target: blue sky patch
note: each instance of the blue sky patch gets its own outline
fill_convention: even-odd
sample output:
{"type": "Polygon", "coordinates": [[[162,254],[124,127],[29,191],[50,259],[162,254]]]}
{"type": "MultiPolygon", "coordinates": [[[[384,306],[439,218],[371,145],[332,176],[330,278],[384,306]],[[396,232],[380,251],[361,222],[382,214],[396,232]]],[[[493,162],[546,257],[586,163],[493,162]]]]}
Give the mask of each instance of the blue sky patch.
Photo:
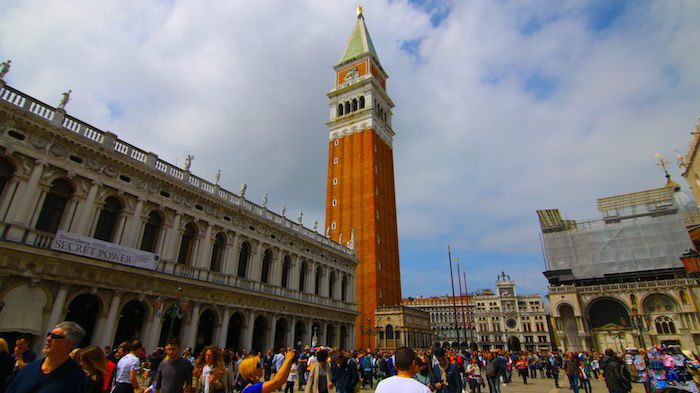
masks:
{"type": "Polygon", "coordinates": [[[524,90],[533,94],[537,100],[544,100],[550,97],[558,88],[558,80],[541,74],[540,72],[536,72],[527,77],[524,82],[524,90]]]}
{"type": "Polygon", "coordinates": [[[451,1],[439,0],[409,0],[409,3],[418,9],[427,13],[430,14],[431,25],[436,28],[443,23],[445,19],[449,16],[453,8],[453,5],[451,1]]]}
{"type": "Polygon", "coordinates": [[[110,113],[110,116],[114,119],[120,118],[123,114],[123,110],[119,104],[115,102],[109,101],[107,101],[106,106],[110,113]]]}
{"type": "Polygon", "coordinates": [[[596,31],[601,31],[610,28],[620,17],[624,13],[627,1],[623,0],[593,0],[587,8],[587,24],[590,29],[596,31]]]}

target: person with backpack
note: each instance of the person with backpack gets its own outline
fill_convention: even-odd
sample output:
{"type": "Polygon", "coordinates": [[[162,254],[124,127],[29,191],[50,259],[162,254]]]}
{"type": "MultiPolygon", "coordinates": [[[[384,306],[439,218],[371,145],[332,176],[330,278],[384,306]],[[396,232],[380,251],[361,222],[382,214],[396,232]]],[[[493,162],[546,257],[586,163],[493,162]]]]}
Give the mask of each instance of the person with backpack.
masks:
{"type": "Polygon", "coordinates": [[[500,393],[500,376],[503,370],[501,363],[495,353],[488,353],[486,359],[487,362],[486,367],[486,375],[488,383],[490,393],[500,393]]]}
{"type": "Polygon", "coordinates": [[[360,362],[362,374],[361,388],[364,389],[365,385],[369,383],[370,389],[374,389],[372,370],[372,354],[368,352],[364,354],[361,358],[360,362]]]}
{"type": "Polygon", "coordinates": [[[550,374],[554,380],[556,389],[557,388],[559,388],[559,369],[561,365],[559,358],[556,354],[552,354],[549,361],[549,370],[550,374]]]}
{"type": "Polygon", "coordinates": [[[603,376],[609,393],[627,393],[631,391],[631,376],[628,369],[625,364],[625,362],[618,357],[612,349],[606,349],[605,352],[606,357],[603,362],[603,376]]]}

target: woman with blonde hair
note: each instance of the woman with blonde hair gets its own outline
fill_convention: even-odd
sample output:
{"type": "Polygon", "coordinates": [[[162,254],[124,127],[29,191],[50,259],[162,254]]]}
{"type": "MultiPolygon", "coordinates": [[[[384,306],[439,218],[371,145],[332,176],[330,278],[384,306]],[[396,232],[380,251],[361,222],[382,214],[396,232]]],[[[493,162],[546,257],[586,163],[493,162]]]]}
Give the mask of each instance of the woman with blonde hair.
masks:
{"type": "Polygon", "coordinates": [[[77,359],[88,377],[86,380],[86,393],[101,393],[105,391],[105,381],[108,377],[107,365],[107,361],[103,350],[98,347],[93,345],[81,350],[77,355],[77,359]]]}
{"type": "Polygon", "coordinates": [[[239,373],[246,385],[241,393],[271,393],[281,388],[286,383],[290,370],[291,365],[296,357],[295,350],[290,350],[286,353],[284,362],[282,366],[271,380],[263,382],[259,382],[263,375],[263,371],[259,356],[250,356],[243,360],[239,367],[239,373]]]}
{"type": "Polygon", "coordinates": [[[196,380],[195,388],[198,393],[213,393],[224,392],[227,388],[226,368],[223,361],[223,357],[219,348],[215,346],[209,346],[202,351],[194,366],[193,374],[196,380]]]}

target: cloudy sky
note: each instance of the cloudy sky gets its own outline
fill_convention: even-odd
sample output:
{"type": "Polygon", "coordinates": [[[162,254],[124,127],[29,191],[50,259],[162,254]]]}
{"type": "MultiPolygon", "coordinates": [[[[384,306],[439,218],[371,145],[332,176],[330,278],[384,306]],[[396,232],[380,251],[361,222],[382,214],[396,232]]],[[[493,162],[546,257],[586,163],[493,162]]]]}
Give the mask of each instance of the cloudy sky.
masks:
{"type": "MultiPolygon", "coordinates": [[[[535,209],[560,208],[568,218],[595,218],[595,198],[660,186],[664,180],[653,154],[662,152],[673,165],[676,149],[685,152],[700,109],[700,2],[692,0],[660,1],[438,1],[374,0],[363,3],[368,28],[385,69],[389,72],[388,91],[396,105],[393,122],[397,134],[394,145],[403,296],[446,294],[449,281],[447,244],[468,269],[470,289],[493,287],[497,272],[504,270],[516,279],[522,293],[547,291],[535,209]]],[[[73,89],[69,113],[180,166],[188,153],[195,156],[191,171],[210,180],[220,167],[223,186],[235,192],[246,181],[250,200],[258,201],[267,191],[273,210],[287,203],[288,212],[304,211],[305,222],[323,221],[327,156],[327,91],[334,85],[333,65],[338,61],[355,21],[356,1],[282,1],[144,0],[92,1],[3,0],[0,4],[0,59],[12,59],[12,69],[6,80],[13,86],[55,106],[63,90],[73,89]]],[[[674,164],[671,173],[685,186],[674,164]]]]}

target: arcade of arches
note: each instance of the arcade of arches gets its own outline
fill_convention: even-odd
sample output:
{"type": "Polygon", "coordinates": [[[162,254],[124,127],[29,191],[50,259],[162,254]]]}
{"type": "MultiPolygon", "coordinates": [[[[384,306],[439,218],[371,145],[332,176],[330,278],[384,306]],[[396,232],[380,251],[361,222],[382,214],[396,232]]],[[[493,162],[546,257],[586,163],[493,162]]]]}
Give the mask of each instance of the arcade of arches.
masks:
{"type": "Polygon", "coordinates": [[[656,288],[626,292],[600,291],[612,295],[589,297],[576,297],[570,293],[564,293],[566,287],[558,288],[560,292],[549,295],[553,299],[561,299],[552,304],[552,316],[558,347],[566,351],[601,351],[607,348],[619,350],[631,347],[638,348],[661,344],[678,344],[684,347],[697,349],[700,342],[700,320],[695,300],[697,288],[689,285],[690,280],[679,279],[654,282],[656,288]]]}

